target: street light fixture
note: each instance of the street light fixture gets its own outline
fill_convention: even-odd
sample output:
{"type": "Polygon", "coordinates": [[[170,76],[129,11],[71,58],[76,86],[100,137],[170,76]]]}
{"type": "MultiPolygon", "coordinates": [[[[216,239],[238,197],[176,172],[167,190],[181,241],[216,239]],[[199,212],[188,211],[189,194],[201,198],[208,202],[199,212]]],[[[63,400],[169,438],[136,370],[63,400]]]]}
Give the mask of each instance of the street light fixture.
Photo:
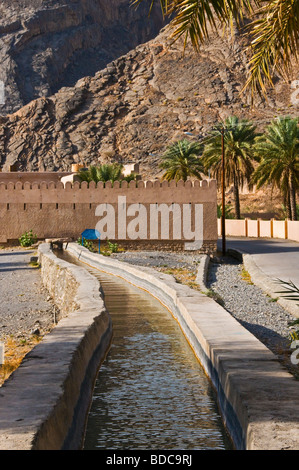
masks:
{"type": "Polygon", "coordinates": [[[224,257],[226,253],[226,245],[225,214],[225,148],[224,135],[225,131],[224,126],[221,130],[221,136],[222,158],[222,180],[221,184],[222,198],[222,214],[221,221],[222,243],[222,253],[224,257]]]}
{"type": "MultiPolygon", "coordinates": [[[[221,162],[222,168],[222,179],[221,183],[222,201],[222,209],[221,222],[222,242],[222,253],[224,257],[226,253],[226,237],[225,216],[225,141],[224,139],[225,129],[223,126],[221,129],[221,137],[222,157],[221,155],[222,164],[221,162]]],[[[184,134],[193,136],[195,135],[190,132],[186,132],[185,130],[184,134]]],[[[200,135],[199,135],[197,138],[199,139],[204,137],[200,135]]],[[[209,171],[209,179],[210,177],[210,169],[209,171]]]]}

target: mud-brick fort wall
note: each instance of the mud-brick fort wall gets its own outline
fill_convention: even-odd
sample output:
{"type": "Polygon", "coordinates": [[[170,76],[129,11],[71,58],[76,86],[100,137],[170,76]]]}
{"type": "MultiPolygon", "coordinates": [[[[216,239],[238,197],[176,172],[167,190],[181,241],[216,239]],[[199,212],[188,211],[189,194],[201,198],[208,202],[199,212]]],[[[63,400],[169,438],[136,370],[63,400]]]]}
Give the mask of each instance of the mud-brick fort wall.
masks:
{"type": "MultiPolygon", "coordinates": [[[[120,217],[119,210],[120,206],[119,201],[125,201],[128,208],[132,204],[145,208],[149,218],[151,206],[164,204],[170,207],[174,205],[181,207],[181,214],[183,219],[183,210],[188,204],[193,215],[191,229],[195,230],[195,207],[201,204],[203,227],[203,244],[199,251],[210,252],[215,251],[217,239],[217,201],[216,197],[217,189],[215,180],[190,182],[142,181],[128,183],[124,181],[111,184],[78,182],[64,184],[59,181],[36,181],[0,181],[0,243],[5,243],[17,240],[24,232],[32,229],[39,239],[67,237],[77,239],[85,229],[95,229],[100,219],[96,212],[97,207],[105,205],[113,208],[116,218],[120,217]]],[[[157,237],[153,239],[149,220],[145,221],[147,228],[147,234],[145,238],[132,240],[127,233],[127,229],[134,218],[131,213],[125,220],[126,227],[116,224],[114,241],[127,248],[184,250],[186,239],[183,234],[179,237],[173,229],[174,224],[173,213],[169,210],[169,223],[170,229],[168,239],[162,236],[161,227],[165,221],[160,214],[158,221],[159,227],[157,237]]]]}

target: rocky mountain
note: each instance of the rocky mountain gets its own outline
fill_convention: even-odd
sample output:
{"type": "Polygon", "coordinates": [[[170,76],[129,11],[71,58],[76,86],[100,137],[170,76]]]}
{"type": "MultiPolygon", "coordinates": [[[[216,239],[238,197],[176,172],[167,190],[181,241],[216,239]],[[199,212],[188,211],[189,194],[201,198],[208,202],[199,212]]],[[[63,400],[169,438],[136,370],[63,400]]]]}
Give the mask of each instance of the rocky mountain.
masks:
{"type": "Polygon", "coordinates": [[[94,74],[114,59],[124,54],[157,34],[164,23],[158,6],[149,19],[148,14],[150,1],[141,5],[138,9],[131,7],[128,0],[0,0],[0,80],[5,86],[5,103],[0,105],[0,114],[12,113],[35,98],[51,95],[59,90],[63,86],[72,86],[82,77],[94,74]]]}
{"type": "Polygon", "coordinates": [[[232,38],[213,35],[198,55],[189,46],[183,55],[182,43],[170,43],[168,26],[154,38],[113,61],[93,76],[82,78],[73,87],[64,87],[51,96],[36,99],[14,113],[0,119],[0,162],[4,169],[17,162],[20,170],[58,170],[69,171],[72,163],[80,162],[88,165],[110,161],[137,162],[141,164],[141,172],[145,178],[159,175],[158,166],[159,156],[171,142],[184,137],[192,139],[206,134],[221,119],[233,114],[254,120],[260,129],[274,117],[280,115],[298,115],[299,101],[294,99],[294,87],[296,75],[287,83],[277,78],[274,89],[270,90],[267,99],[257,99],[252,108],[249,97],[240,93],[245,79],[247,62],[242,46],[243,37],[237,34],[232,38]]]}

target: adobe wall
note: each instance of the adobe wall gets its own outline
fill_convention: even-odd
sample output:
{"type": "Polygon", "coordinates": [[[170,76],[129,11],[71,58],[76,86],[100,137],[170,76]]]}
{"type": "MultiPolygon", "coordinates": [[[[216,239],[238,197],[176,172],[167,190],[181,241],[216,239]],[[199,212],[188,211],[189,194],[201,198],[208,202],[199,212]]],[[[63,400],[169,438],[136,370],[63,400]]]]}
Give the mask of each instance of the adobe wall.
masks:
{"type": "Polygon", "coordinates": [[[59,182],[61,178],[72,174],[74,173],[68,172],[13,172],[15,171],[9,172],[0,172],[0,183],[4,183],[13,182],[15,183],[19,181],[23,183],[28,182],[32,183],[35,182],[39,183],[44,182],[59,182]]]}
{"type": "Polygon", "coordinates": [[[33,230],[39,239],[66,237],[77,239],[85,229],[95,229],[100,218],[96,213],[96,208],[101,205],[102,209],[109,206],[115,212],[116,222],[123,217],[120,201],[125,201],[126,208],[135,203],[136,215],[127,215],[126,219],[115,223],[115,237],[108,237],[112,241],[116,241],[135,248],[153,244],[156,250],[159,246],[167,249],[184,249],[184,242],[189,241],[182,228],[180,236],[173,230],[174,222],[172,212],[169,213],[169,238],[162,235],[161,226],[165,221],[165,217],[159,214],[157,236],[153,238],[153,233],[150,228],[151,207],[158,206],[165,204],[169,208],[178,207],[181,219],[179,223],[183,226],[184,211],[191,210],[191,221],[190,230],[196,230],[195,212],[196,206],[201,206],[203,226],[202,230],[203,244],[200,250],[210,252],[215,251],[217,239],[217,189],[215,180],[190,182],[145,181],[133,182],[115,182],[112,188],[111,183],[88,184],[76,182],[63,184],[59,182],[0,182],[0,243],[16,240],[26,231],[33,230]],[[146,231],[145,236],[134,239],[127,234],[131,223],[136,217],[141,206],[146,212],[146,219],[140,228],[146,231]]]}

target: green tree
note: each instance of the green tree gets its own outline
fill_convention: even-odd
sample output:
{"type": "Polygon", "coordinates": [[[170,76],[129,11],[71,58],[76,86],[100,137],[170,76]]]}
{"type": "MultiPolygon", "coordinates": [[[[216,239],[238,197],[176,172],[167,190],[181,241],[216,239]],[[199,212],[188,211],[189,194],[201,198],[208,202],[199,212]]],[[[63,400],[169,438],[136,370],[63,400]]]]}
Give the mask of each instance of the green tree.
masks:
{"type": "Polygon", "coordinates": [[[122,179],[122,174],[123,166],[120,164],[114,163],[112,164],[105,164],[98,166],[92,166],[87,170],[78,172],[78,175],[81,181],[85,181],[89,182],[93,181],[97,183],[101,181],[104,182],[110,181],[112,182],[117,181],[122,179]]]}
{"type": "Polygon", "coordinates": [[[265,133],[257,138],[254,147],[254,151],[259,160],[259,165],[252,177],[252,181],[257,184],[257,189],[266,184],[270,184],[274,187],[278,187],[282,193],[288,216],[292,220],[297,220],[296,207],[296,191],[299,186],[299,134],[298,119],[294,119],[290,117],[283,117],[273,121],[266,129],[265,133]]]}
{"type": "Polygon", "coordinates": [[[204,147],[202,161],[206,172],[210,171],[212,176],[216,178],[218,181],[222,181],[222,131],[224,128],[225,162],[225,182],[226,186],[233,185],[234,195],[234,203],[235,217],[240,220],[240,204],[239,191],[247,181],[248,184],[254,170],[253,161],[253,146],[256,135],[255,131],[255,127],[250,121],[233,116],[225,119],[225,121],[217,126],[203,141],[204,147]]]}
{"type": "Polygon", "coordinates": [[[201,148],[199,142],[191,142],[186,139],[183,139],[167,147],[166,151],[162,156],[162,160],[159,166],[166,171],[164,172],[162,179],[169,181],[173,179],[177,181],[181,179],[186,181],[188,177],[193,176],[199,179],[202,179],[201,174],[203,171],[203,166],[199,156],[201,148]]]}
{"type": "MultiPolygon", "coordinates": [[[[272,77],[276,71],[283,73],[288,77],[292,64],[293,58],[297,58],[299,41],[299,0],[245,0],[152,0],[151,5],[159,3],[164,16],[171,17],[172,38],[177,39],[183,35],[186,43],[189,37],[194,48],[198,51],[201,44],[208,38],[211,31],[222,31],[223,26],[242,28],[249,41],[249,47],[244,46],[247,51],[251,53],[249,64],[249,75],[245,88],[251,87],[253,97],[256,91],[265,92],[267,85],[272,84],[272,77]],[[245,28],[242,20],[246,14],[247,25],[245,28]]],[[[145,0],[131,0],[132,4],[137,5],[145,0]]]]}
{"type": "MultiPolygon", "coordinates": [[[[234,219],[234,215],[232,214],[232,210],[233,210],[232,206],[229,204],[230,205],[225,205],[225,219],[234,219]]],[[[217,204],[217,217],[220,218],[222,217],[222,209],[221,204],[217,204]]]]}

